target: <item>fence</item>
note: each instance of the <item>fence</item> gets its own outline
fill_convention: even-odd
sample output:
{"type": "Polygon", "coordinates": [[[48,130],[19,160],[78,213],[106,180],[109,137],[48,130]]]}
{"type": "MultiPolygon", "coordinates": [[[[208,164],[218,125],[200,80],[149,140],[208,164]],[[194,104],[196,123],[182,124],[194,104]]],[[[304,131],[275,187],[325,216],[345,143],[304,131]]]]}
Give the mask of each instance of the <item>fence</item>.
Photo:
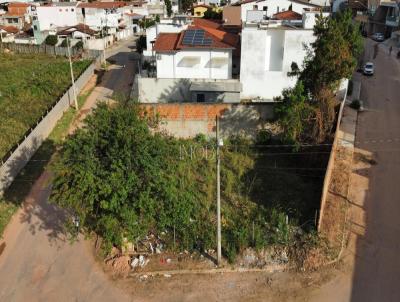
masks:
{"type": "MultiPolygon", "coordinates": [[[[8,43],[1,43],[0,45],[4,48],[6,48],[12,51],[17,53],[32,54],[45,54],[59,56],[68,56],[68,51],[66,47],[51,46],[43,44],[39,45],[24,44],[8,43]]],[[[96,58],[100,56],[101,52],[98,50],[83,50],[72,47],[71,49],[71,56],[77,56],[81,55],[86,58],[96,58]]]]}
{"type": "MultiPolygon", "coordinates": [[[[39,148],[43,142],[49,135],[55,126],[57,122],[62,116],[65,111],[74,103],[72,85],[63,95],[63,96],[48,109],[46,114],[37,122],[36,126],[27,132],[23,141],[14,149],[12,153],[2,164],[0,168],[0,196],[4,193],[5,189],[10,185],[20,171],[27,163],[34,154],[39,148]]],[[[97,62],[93,62],[81,75],[75,82],[76,91],[78,94],[93,74],[97,62]]]]}

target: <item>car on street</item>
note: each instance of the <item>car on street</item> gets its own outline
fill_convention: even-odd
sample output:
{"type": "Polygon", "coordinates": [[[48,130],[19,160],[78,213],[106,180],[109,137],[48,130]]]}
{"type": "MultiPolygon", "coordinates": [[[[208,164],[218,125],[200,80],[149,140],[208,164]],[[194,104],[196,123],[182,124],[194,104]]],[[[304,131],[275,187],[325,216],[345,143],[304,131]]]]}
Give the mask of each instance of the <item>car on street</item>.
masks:
{"type": "Polygon", "coordinates": [[[383,33],[381,33],[377,32],[379,33],[375,33],[370,37],[374,40],[378,42],[383,42],[385,39],[385,37],[383,33]]]}
{"type": "Polygon", "coordinates": [[[373,75],[374,73],[374,64],[371,62],[367,62],[364,66],[363,70],[363,74],[366,75],[373,75]]]}

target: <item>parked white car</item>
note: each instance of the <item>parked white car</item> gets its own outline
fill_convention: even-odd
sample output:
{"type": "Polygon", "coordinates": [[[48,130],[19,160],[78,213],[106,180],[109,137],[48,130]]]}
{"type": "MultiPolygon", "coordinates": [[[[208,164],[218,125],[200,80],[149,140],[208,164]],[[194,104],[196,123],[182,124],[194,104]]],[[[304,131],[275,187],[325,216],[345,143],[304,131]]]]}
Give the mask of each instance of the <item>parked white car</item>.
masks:
{"type": "Polygon", "coordinates": [[[374,73],[374,64],[371,62],[367,62],[364,66],[363,70],[363,74],[366,75],[373,75],[374,73]]]}

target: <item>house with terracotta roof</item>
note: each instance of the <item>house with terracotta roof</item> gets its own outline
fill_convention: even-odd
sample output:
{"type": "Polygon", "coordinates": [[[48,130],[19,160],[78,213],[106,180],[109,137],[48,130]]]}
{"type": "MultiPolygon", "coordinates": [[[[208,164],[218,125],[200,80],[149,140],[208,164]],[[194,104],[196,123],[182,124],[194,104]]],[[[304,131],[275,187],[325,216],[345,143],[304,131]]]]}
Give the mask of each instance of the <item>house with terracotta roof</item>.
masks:
{"type": "Polygon", "coordinates": [[[240,84],[238,80],[232,78],[232,59],[236,46],[237,41],[216,29],[196,26],[192,26],[178,33],[160,33],[157,37],[153,46],[156,72],[154,79],[139,78],[139,101],[144,102],[183,102],[187,101],[198,102],[239,102],[240,90],[240,84]],[[171,93],[166,93],[169,89],[171,93]]]}
{"type": "MultiPolygon", "coordinates": [[[[241,54],[240,81],[242,85],[241,99],[256,102],[271,102],[277,97],[281,95],[283,89],[292,87],[296,84],[296,79],[288,75],[294,62],[300,67],[307,53],[304,45],[309,45],[316,40],[313,31],[317,16],[321,13],[317,11],[305,11],[301,17],[295,12],[291,11],[286,11],[275,14],[270,20],[264,20],[257,23],[246,23],[242,31],[241,42],[241,54]]],[[[324,18],[329,14],[323,13],[324,18]]]]}
{"type": "Polygon", "coordinates": [[[31,22],[29,14],[30,14],[32,5],[27,3],[17,2],[10,2],[7,6],[6,5],[7,9],[6,13],[1,15],[0,18],[0,25],[5,26],[9,26],[16,27],[20,30],[24,28],[25,24],[29,24],[31,22]]]}
{"type": "Polygon", "coordinates": [[[272,18],[273,15],[281,12],[290,10],[295,12],[301,14],[307,9],[321,9],[322,7],[318,5],[305,1],[297,0],[246,0],[235,3],[234,6],[241,6],[241,19],[243,23],[247,22],[249,19],[253,21],[256,15],[259,22],[261,19],[267,19],[272,18]]]}
{"type": "Polygon", "coordinates": [[[1,26],[0,24],[0,41],[7,43],[14,42],[14,39],[15,35],[19,33],[19,29],[17,27],[11,26],[1,26]]]}

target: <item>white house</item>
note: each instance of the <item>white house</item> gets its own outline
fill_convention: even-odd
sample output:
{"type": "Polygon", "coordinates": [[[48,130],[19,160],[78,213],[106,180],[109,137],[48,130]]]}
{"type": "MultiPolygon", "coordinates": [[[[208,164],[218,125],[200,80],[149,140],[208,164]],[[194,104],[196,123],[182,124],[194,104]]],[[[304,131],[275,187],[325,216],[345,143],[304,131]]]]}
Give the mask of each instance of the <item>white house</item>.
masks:
{"type": "Polygon", "coordinates": [[[147,57],[154,55],[153,49],[153,45],[157,37],[161,33],[179,33],[184,30],[188,28],[189,22],[185,17],[184,19],[178,18],[171,19],[161,20],[161,22],[154,25],[146,29],[146,50],[144,50],[143,55],[147,57]]]}
{"type": "Polygon", "coordinates": [[[100,30],[104,28],[108,28],[108,33],[115,33],[121,21],[123,21],[123,16],[124,8],[127,4],[124,2],[117,1],[113,2],[96,2],[80,3],[78,6],[78,21],[90,27],[95,30],[100,30]]]}
{"type": "Polygon", "coordinates": [[[248,15],[257,14],[253,12],[256,11],[262,14],[265,19],[270,18],[275,14],[284,11],[291,10],[300,14],[302,14],[305,9],[311,9],[320,8],[319,5],[312,4],[308,2],[304,2],[299,0],[246,0],[241,2],[235,3],[234,5],[241,5],[241,18],[244,24],[246,21],[247,23],[248,15]]]}
{"type": "Polygon", "coordinates": [[[223,42],[207,32],[203,29],[191,28],[180,33],[160,33],[158,36],[154,45],[154,50],[156,54],[157,78],[166,78],[205,79],[232,79],[232,52],[234,48],[230,45],[223,42]]]}
{"type": "Polygon", "coordinates": [[[39,31],[46,31],[55,29],[61,27],[73,26],[79,23],[77,17],[77,10],[78,2],[55,2],[45,5],[36,7],[36,15],[33,16],[33,22],[39,31]]]}
{"type": "Polygon", "coordinates": [[[307,52],[304,48],[304,44],[308,45],[316,40],[313,34],[313,27],[315,23],[315,18],[318,12],[305,12],[302,17],[302,20],[272,20],[264,21],[254,26],[249,24],[242,30],[241,49],[241,56],[240,79],[242,86],[241,99],[245,100],[262,101],[271,101],[276,97],[281,95],[283,89],[295,86],[296,79],[288,76],[287,73],[291,70],[291,66],[294,61],[300,67],[307,52]]]}

